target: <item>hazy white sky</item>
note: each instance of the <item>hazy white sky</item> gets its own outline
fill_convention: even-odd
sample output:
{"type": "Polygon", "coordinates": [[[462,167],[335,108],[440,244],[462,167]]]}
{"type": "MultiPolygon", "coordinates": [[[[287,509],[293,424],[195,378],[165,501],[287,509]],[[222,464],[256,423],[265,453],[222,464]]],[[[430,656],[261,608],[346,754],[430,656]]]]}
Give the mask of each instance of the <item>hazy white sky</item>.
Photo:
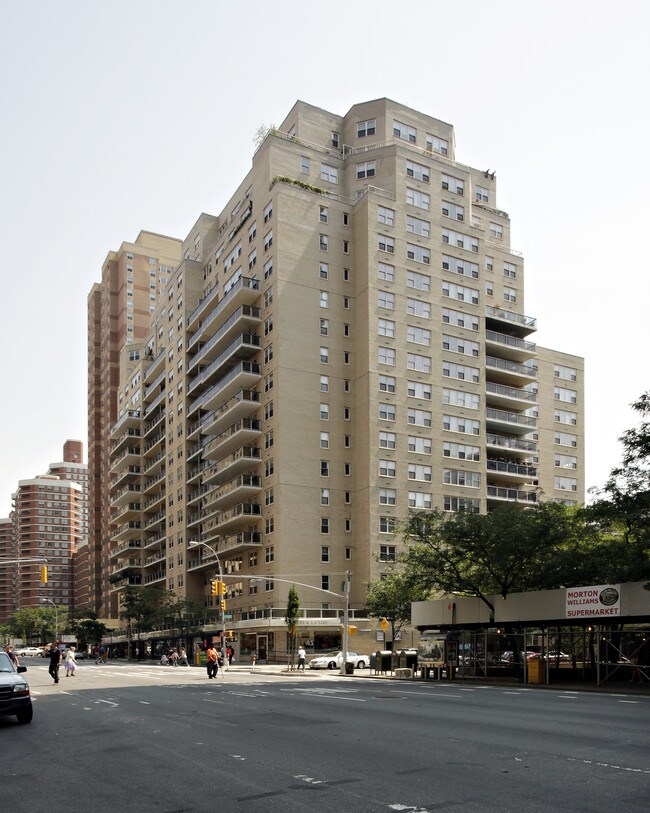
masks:
{"type": "Polygon", "coordinates": [[[61,458],[66,438],[86,439],[86,298],[107,253],[145,229],[183,238],[201,211],[217,214],[251,164],[254,134],[261,124],[280,123],[297,98],[343,115],[356,102],[387,96],[455,125],[458,161],[497,172],[499,205],[512,216],[513,246],[526,257],[526,314],[538,318],[537,343],[586,357],[587,486],[601,485],[621,455],[617,437],[636,420],[628,405],[650,386],[647,359],[648,253],[646,245],[650,210],[649,108],[648,104],[650,4],[642,0],[618,4],[597,0],[532,3],[513,0],[396,3],[383,0],[316,3],[309,0],[60,0],[0,0],[0,235],[4,309],[0,323],[0,516],[7,516],[18,480],[33,477],[61,458]]]}

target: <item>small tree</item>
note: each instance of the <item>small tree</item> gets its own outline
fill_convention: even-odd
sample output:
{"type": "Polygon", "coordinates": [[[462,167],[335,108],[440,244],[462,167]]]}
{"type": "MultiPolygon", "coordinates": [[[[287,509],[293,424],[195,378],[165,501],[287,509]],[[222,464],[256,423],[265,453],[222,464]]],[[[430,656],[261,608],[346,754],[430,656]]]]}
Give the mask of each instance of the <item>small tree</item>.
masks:
{"type": "Polygon", "coordinates": [[[404,625],[409,624],[411,619],[411,602],[425,600],[428,594],[426,589],[410,580],[409,576],[405,572],[392,571],[382,578],[367,583],[366,608],[369,616],[378,618],[385,617],[391,626],[391,646],[393,648],[396,634],[401,631],[404,625]]]}
{"type": "Polygon", "coordinates": [[[268,133],[276,129],[274,123],[269,125],[261,125],[257,130],[253,138],[253,142],[256,150],[260,147],[266,137],[268,133]]]}
{"type": "Polygon", "coordinates": [[[288,632],[288,659],[289,669],[293,670],[295,666],[296,643],[297,639],[299,613],[300,611],[300,603],[298,593],[293,585],[289,588],[285,621],[288,632]]]}
{"type": "Polygon", "coordinates": [[[127,622],[127,636],[128,648],[127,659],[130,659],[133,630],[138,634],[153,627],[164,595],[161,591],[151,587],[128,586],[125,590],[122,597],[121,610],[119,614],[119,619],[127,622]]]}

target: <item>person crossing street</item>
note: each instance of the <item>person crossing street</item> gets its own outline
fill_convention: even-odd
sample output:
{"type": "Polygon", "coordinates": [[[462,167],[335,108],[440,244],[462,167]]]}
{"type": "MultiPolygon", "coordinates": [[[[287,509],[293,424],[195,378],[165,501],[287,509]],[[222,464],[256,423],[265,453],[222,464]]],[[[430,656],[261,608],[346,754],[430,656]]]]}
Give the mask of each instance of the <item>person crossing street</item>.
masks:
{"type": "Polygon", "coordinates": [[[61,661],[61,650],[53,643],[50,648],[49,655],[50,663],[48,671],[55,684],[59,684],[59,669],[61,661]]]}

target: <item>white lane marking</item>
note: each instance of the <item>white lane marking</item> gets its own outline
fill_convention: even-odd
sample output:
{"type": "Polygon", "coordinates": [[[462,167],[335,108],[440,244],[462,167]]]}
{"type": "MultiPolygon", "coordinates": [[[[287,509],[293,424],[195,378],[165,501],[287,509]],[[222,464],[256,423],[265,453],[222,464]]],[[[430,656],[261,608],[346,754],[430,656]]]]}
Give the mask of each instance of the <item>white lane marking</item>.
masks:
{"type": "Polygon", "coordinates": [[[93,709],[90,707],[83,707],[83,710],[89,711],[93,709]]]}
{"type": "Polygon", "coordinates": [[[149,705],[150,705],[150,702],[148,701],[139,701],[140,704],[149,705]]]}
{"type": "Polygon", "coordinates": [[[307,775],[294,775],[294,778],[298,779],[306,783],[316,785],[323,784],[325,780],[320,780],[310,777],[307,775]]]}
{"type": "Polygon", "coordinates": [[[556,696],[560,699],[569,699],[573,700],[578,699],[574,696],[566,695],[558,695],[556,696]]]}
{"type": "MultiPolygon", "coordinates": [[[[403,695],[415,695],[421,697],[423,695],[419,692],[404,691],[400,691],[396,689],[392,689],[391,691],[398,694],[403,695]]],[[[458,699],[462,696],[459,694],[455,695],[451,694],[444,694],[437,692],[434,694],[429,695],[429,697],[449,697],[458,699]]]]}
{"type": "Polygon", "coordinates": [[[637,704],[639,703],[639,701],[633,700],[619,700],[618,702],[620,703],[637,704]]]}
{"type": "Polygon", "coordinates": [[[253,693],[239,692],[230,690],[230,691],[226,692],[231,695],[246,697],[256,697],[257,695],[253,693]]]}
{"type": "Polygon", "coordinates": [[[429,809],[413,806],[403,805],[398,803],[394,803],[396,804],[389,805],[389,809],[397,811],[410,811],[413,813],[430,813],[429,809]]]}
{"type": "Polygon", "coordinates": [[[511,695],[520,695],[520,691],[503,691],[502,694],[511,695]]]}
{"type": "Polygon", "coordinates": [[[611,768],[612,769],[635,773],[650,774],[650,769],[632,768],[626,767],[619,765],[589,760],[572,758],[568,757],[566,761],[577,762],[586,765],[593,765],[597,767],[611,768]]]}
{"type": "Polygon", "coordinates": [[[100,703],[104,703],[109,705],[113,707],[115,707],[119,706],[119,703],[111,702],[113,701],[100,699],[93,702],[97,703],[96,704],[100,703]]]}
{"type": "Polygon", "coordinates": [[[460,688],[459,691],[468,692],[473,692],[476,691],[472,688],[460,688]]]}
{"type": "Polygon", "coordinates": [[[246,759],[246,757],[236,754],[230,754],[229,756],[234,759],[241,761],[245,761],[246,759]]]}

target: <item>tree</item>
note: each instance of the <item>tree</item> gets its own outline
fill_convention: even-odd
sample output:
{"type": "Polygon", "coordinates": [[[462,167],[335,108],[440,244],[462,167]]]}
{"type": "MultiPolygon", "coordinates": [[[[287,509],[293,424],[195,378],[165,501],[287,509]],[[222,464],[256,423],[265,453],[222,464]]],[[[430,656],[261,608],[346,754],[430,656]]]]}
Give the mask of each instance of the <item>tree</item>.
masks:
{"type": "Polygon", "coordinates": [[[604,581],[613,582],[650,580],[650,391],[645,393],[631,407],[642,419],[638,427],[627,430],[619,439],[623,448],[622,464],[612,470],[604,488],[596,492],[598,499],[586,509],[587,518],[596,524],[602,535],[603,542],[599,551],[604,581]]]}
{"type": "Polygon", "coordinates": [[[378,618],[385,617],[391,626],[391,639],[393,646],[396,639],[396,635],[411,619],[411,602],[425,600],[428,595],[428,590],[420,584],[414,583],[410,576],[406,573],[393,570],[380,579],[367,583],[366,608],[369,616],[378,618]]]}
{"type": "Polygon", "coordinates": [[[157,615],[160,609],[161,604],[164,599],[164,594],[158,589],[151,587],[128,586],[122,596],[119,619],[127,622],[128,657],[130,660],[131,645],[133,633],[139,634],[154,627],[157,615]]]}
{"type": "Polygon", "coordinates": [[[444,593],[479,597],[494,616],[494,606],[488,596],[496,594],[505,599],[512,592],[548,589],[585,583],[593,577],[594,565],[588,553],[594,537],[580,513],[559,503],[545,502],[524,510],[516,506],[506,505],[484,515],[462,512],[448,514],[438,511],[412,513],[401,528],[409,547],[403,558],[409,579],[423,588],[444,593]]]}
{"type": "Polygon", "coordinates": [[[74,635],[80,647],[85,650],[89,644],[95,643],[99,643],[108,631],[108,627],[97,620],[97,613],[89,609],[80,609],[71,612],[66,628],[68,632],[74,635]]]}
{"type": "Polygon", "coordinates": [[[253,142],[256,150],[260,147],[266,137],[268,133],[273,131],[276,129],[274,123],[269,125],[261,125],[257,130],[253,138],[253,142]]]}
{"type": "Polygon", "coordinates": [[[288,592],[287,605],[285,620],[288,632],[288,661],[290,670],[294,670],[295,662],[296,646],[298,627],[298,622],[300,611],[300,603],[298,593],[292,584],[288,592]]]}

